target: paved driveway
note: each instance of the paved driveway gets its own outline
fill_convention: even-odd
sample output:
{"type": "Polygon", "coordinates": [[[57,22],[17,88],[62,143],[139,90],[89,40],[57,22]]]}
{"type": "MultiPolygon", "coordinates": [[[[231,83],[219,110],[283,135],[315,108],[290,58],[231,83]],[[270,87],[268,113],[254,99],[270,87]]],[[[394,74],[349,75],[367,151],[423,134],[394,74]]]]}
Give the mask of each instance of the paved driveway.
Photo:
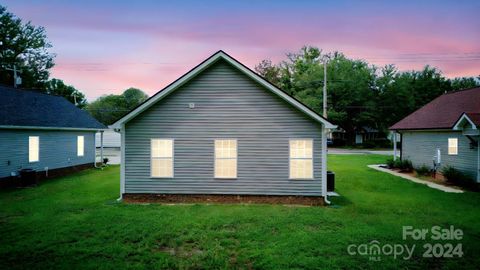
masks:
{"type": "MultiPolygon", "coordinates": [[[[108,164],[120,164],[120,157],[121,155],[120,148],[104,148],[104,157],[108,158],[109,160],[108,164]]],[[[100,160],[100,150],[98,147],[96,151],[97,162],[101,161],[100,160]]]]}
{"type": "MultiPolygon", "coordinates": [[[[328,153],[331,154],[371,154],[388,155],[393,156],[393,150],[382,150],[362,149],[352,149],[336,148],[332,148],[328,147],[328,153]]],[[[398,151],[398,156],[400,156],[400,151],[398,151]]]]}

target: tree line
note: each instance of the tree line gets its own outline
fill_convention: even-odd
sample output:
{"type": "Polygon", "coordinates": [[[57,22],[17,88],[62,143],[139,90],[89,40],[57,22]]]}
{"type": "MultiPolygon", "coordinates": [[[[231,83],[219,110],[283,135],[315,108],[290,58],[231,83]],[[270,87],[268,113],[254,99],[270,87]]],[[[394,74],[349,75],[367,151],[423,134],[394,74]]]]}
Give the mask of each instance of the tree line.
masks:
{"type": "MultiPolygon", "coordinates": [[[[261,61],[255,68],[258,73],[287,93],[295,97],[318,113],[322,113],[323,58],[328,58],[327,68],[328,102],[328,119],[337,124],[346,131],[351,143],[355,129],[367,126],[386,132],[389,126],[443,93],[455,90],[479,86],[479,78],[462,78],[448,79],[436,68],[427,65],[422,70],[401,72],[392,64],[380,68],[361,60],[350,59],[341,52],[326,53],[316,47],[304,46],[299,52],[287,54],[285,60],[275,64],[268,60],[261,61]]],[[[135,88],[129,88],[119,95],[104,95],[89,104],[81,91],[57,78],[50,79],[50,70],[55,64],[55,55],[48,50],[53,46],[48,40],[45,29],[23,21],[0,5],[0,84],[12,85],[14,78],[11,70],[14,66],[19,70],[22,81],[21,87],[34,89],[50,94],[63,96],[80,108],[85,109],[100,122],[108,125],[148,98],[144,92],[135,88]]]]}
{"type": "Polygon", "coordinates": [[[355,130],[364,127],[374,128],[386,134],[388,127],[442,94],[451,91],[480,86],[480,77],[465,77],[449,79],[442,75],[439,69],[427,65],[421,70],[416,70],[400,72],[396,66],[392,64],[378,67],[363,60],[350,59],[341,52],[326,53],[317,47],[305,46],[295,53],[288,53],[285,60],[275,64],[268,60],[261,61],[255,68],[256,72],[289,94],[293,96],[317,112],[321,114],[323,110],[323,96],[324,60],[327,59],[327,87],[328,119],[346,131],[347,142],[353,143],[355,130]]]}
{"type": "Polygon", "coordinates": [[[142,90],[135,88],[129,88],[119,95],[105,95],[90,103],[88,103],[84,94],[73,86],[66,84],[63,80],[55,78],[50,79],[50,70],[55,64],[54,59],[56,55],[49,50],[53,45],[48,41],[45,28],[32,25],[31,22],[24,22],[19,18],[13,14],[7,11],[5,7],[0,5],[0,84],[12,86],[14,82],[14,74],[13,70],[14,66],[22,80],[20,87],[26,89],[32,89],[49,94],[62,96],[80,108],[85,109],[98,120],[107,125],[111,124],[122,115],[142,102],[148,97],[142,90]]]}

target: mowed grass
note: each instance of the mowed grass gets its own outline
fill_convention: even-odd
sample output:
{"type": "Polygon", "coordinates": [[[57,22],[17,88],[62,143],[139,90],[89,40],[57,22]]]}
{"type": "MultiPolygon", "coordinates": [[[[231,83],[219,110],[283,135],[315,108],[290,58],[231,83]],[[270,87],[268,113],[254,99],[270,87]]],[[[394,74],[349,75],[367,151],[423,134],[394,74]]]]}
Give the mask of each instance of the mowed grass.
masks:
{"type": "Polygon", "coordinates": [[[117,203],[119,184],[119,167],[110,167],[104,170],[90,170],[48,182],[33,188],[0,192],[0,269],[177,269],[224,269],[228,268],[253,269],[289,269],[429,268],[474,269],[480,267],[480,197],[478,193],[451,194],[442,192],[367,168],[366,164],[383,163],[387,157],[371,155],[331,155],[328,168],[336,172],[337,190],[343,197],[332,198],[333,207],[307,207],[272,205],[162,205],[154,204],[148,205],[117,203]],[[437,225],[445,227],[452,225],[463,230],[463,258],[423,258],[423,241],[402,240],[402,228],[404,224],[425,229],[437,225]],[[371,243],[374,239],[383,244],[416,244],[414,255],[410,260],[383,255],[379,261],[370,260],[368,256],[350,256],[346,248],[351,244],[371,243]]]}

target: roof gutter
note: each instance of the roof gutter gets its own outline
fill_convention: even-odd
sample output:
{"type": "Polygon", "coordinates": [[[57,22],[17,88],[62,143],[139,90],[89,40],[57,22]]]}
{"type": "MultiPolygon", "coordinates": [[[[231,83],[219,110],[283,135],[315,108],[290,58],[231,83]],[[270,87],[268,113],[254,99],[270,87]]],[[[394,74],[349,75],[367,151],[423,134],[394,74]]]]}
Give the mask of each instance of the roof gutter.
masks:
{"type": "Polygon", "coordinates": [[[79,131],[104,131],[109,129],[107,128],[85,128],[65,127],[52,127],[32,126],[24,126],[6,125],[0,125],[0,129],[24,129],[33,130],[31,129],[40,130],[60,130],[79,131]]]}

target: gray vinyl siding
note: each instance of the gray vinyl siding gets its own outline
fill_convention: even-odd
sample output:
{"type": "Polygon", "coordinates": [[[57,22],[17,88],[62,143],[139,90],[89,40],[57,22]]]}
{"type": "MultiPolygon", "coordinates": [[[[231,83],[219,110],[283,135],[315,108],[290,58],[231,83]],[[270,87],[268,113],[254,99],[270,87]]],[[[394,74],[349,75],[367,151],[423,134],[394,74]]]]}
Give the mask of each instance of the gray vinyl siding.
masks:
{"type": "Polygon", "coordinates": [[[0,178],[10,176],[11,172],[24,168],[31,168],[42,172],[47,166],[49,170],[94,162],[95,158],[95,141],[94,132],[72,131],[34,130],[20,130],[0,129],[0,178]],[[31,163],[29,161],[29,136],[39,136],[39,161],[31,163]],[[77,157],[77,136],[84,135],[84,157],[77,157]]]}
{"type": "Polygon", "coordinates": [[[125,129],[125,193],[207,194],[256,194],[321,196],[321,174],[322,126],[304,114],[238,71],[222,60],[209,68],[192,80],[127,123],[125,129]],[[314,180],[289,180],[289,139],[308,138],[314,140],[314,180]],[[167,138],[174,139],[174,178],[150,178],[150,138],[167,138]],[[237,179],[223,180],[214,178],[214,139],[237,139],[238,154],[237,161],[237,179]],[[195,103],[195,109],[189,109],[189,103],[195,103]]]}
{"type": "Polygon", "coordinates": [[[402,157],[411,160],[414,166],[420,166],[423,164],[433,168],[433,158],[436,154],[436,149],[439,148],[441,152],[441,167],[448,166],[452,166],[467,174],[474,179],[476,179],[477,172],[477,154],[478,148],[470,149],[470,142],[466,136],[462,135],[462,132],[450,131],[419,131],[415,132],[402,132],[402,157]],[[458,138],[458,155],[448,155],[448,138],[458,138]]]}

